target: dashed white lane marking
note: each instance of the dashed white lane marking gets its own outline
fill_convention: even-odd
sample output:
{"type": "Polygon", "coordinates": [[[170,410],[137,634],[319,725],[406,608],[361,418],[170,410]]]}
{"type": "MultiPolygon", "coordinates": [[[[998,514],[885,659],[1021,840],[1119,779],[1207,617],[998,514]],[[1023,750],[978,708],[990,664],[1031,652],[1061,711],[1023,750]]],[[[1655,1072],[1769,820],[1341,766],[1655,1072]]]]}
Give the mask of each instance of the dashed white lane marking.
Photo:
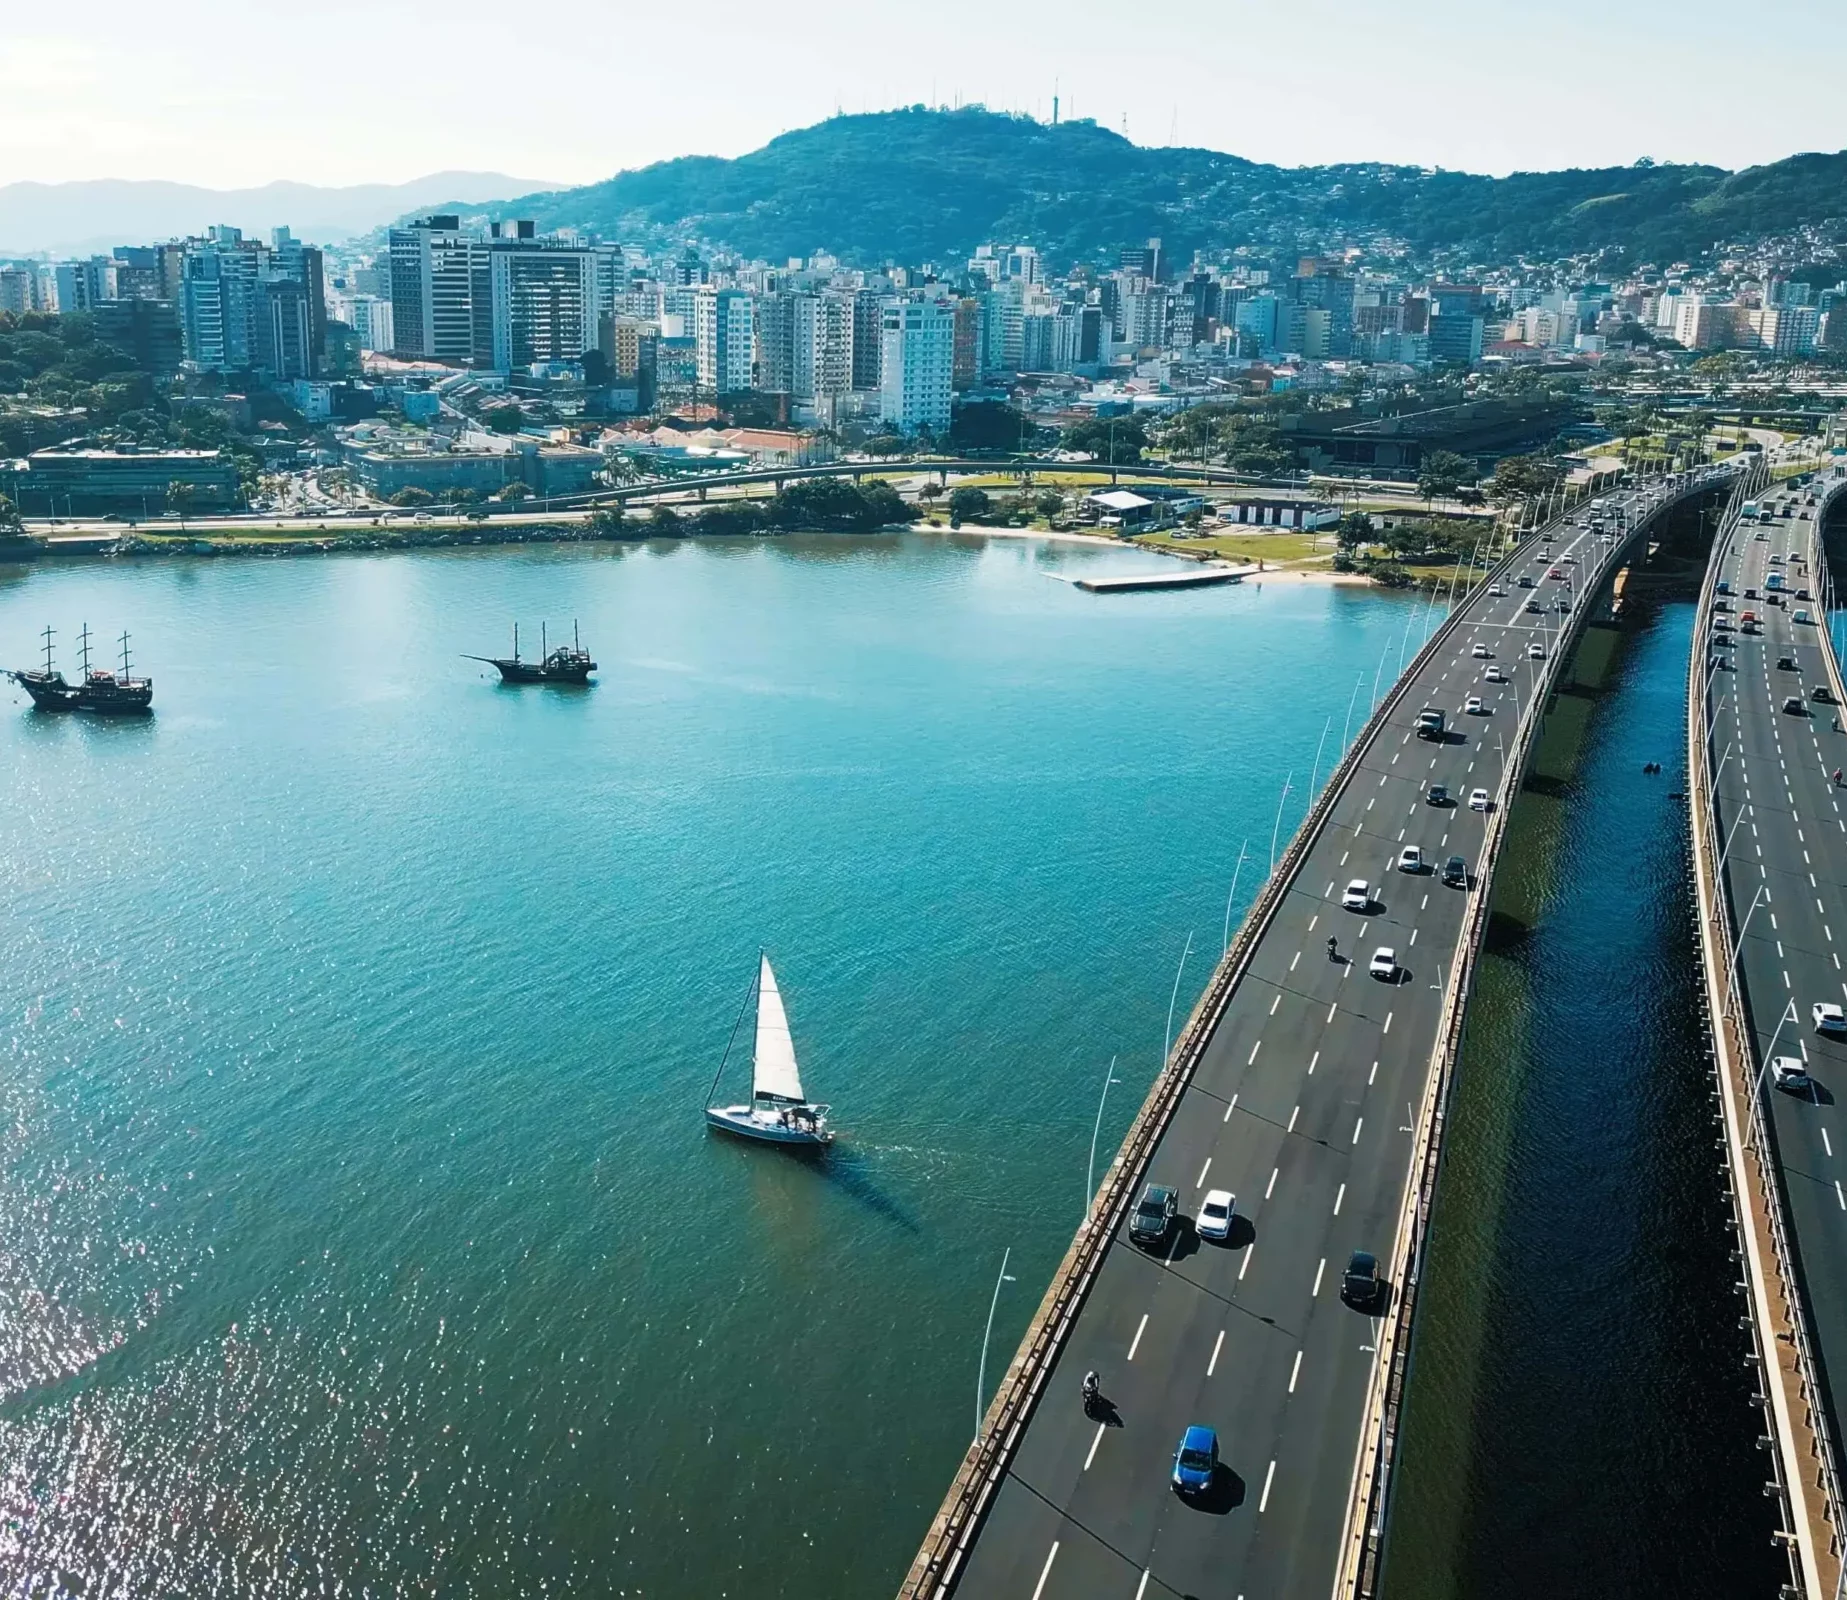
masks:
{"type": "Polygon", "coordinates": [[[1356,1146],[1359,1141],[1360,1135],[1363,1128],[1364,1120],[1363,1116],[1357,1120],[1352,1142],[1356,1146]]]}
{"type": "Polygon", "coordinates": [[[1317,1063],[1318,1063],[1320,1051],[1317,1049],[1313,1054],[1307,1070],[1308,1075],[1313,1075],[1317,1063]]]}
{"type": "Polygon", "coordinates": [[[1372,1064],[1367,1081],[1368,1087],[1372,1086],[1374,1082],[1378,1068],[1379,1063],[1376,1059],[1372,1064]]]}
{"type": "Polygon", "coordinates": [[[1032,1600],[1040,1600],[1059,1548],[1059,1541],[1054,1541],[1051,1547],[1034,1590],[1032,1600]]]}
{"type": "Polygon", "coordinates": [[[1338,1216],[1344,1199],[1345,1185],[1343,1182],[1339,1187],[1333,1210],[1333,1215],[1338,1216]]]}
{"type": "Polygon", "coordinates": [[[1840,1180],[1835,1180],[1835,1186],[1838,1200],[1842,1209],[1847,1211],[1847,1194],[1843,1194],[1842,1186],[1840,1180]]]}
{"type": "Polygon", "coordinates": [[[1140,1583],[1137,1590],[1135,1600],[1143,1600],[1151,1574],[1151,1569],[1145,1569],[1140,1583]]]}
{"type": "Polygon", "coordinates": [[[1127,1355],[1127,1360],[1132,1362],[1138,1349],[1140,1340],[1149,1320],[1149,1313],[1144,1313],[1138,1326],[1127,1355]]]}
{"type": "Polygon", "coordinates": [[[1303,1351],[1298,1351],[1293,1364],[1291,1377],[1289,1381],[1287,1393],[1294,1394],[1301,1367],[1303,1358],[1303,1351]]]}
{"type": "Polygon", "coordinates": [[[1820,1130],[1826,1154],[1831,1158],[1832,1156],[1831,1143],[1827,1129],[1825,1127],[1820,1130]]]}
{"type": "Polygon", "coordinates": [[[1337,1011],[1337,1002],[1330,1005],[1327,1021],[1331,1024],[1337,1011]]]}
{"type": "Polygon", "coordinates": [[[1260,1049],[1262,1040],[1260,1039],[1254,1044],[1247,1062],[1247,1066],[1253,1064],[1260,1049]]]}
{"type": "Polygon", "coordinates": [[[1295,1125],[1299,1116],[1300,1107],[1298,1103],[1292,1110],[1286,1132],[1292,1133],[1295,1125]]]}
{"type": "Polygon", "coordinates": [[[1212,1377],[1225,1339],[1225,1333],[1222,1329],[1217,1336],[1209,1362],[1207,1374],[1208,1378],[1212,1377]]]}
{"type": "Polygon", "coordinates": [[[1395,1013],[1389,1012],[1382,1030],[1382,1036],[1389,1033],[1391,1024],[1395,1013]]]}
{"type": "Polygon", "coordinates": [[[1288,971],[1293,973],[1300,959],[1301,953],[1299,949],[1293,956],[1288,971]]]}
{"type": "Polygon", "coordinates": [[[1280,990],[1273,1000],[1272,1006],[1268,1015],[1274,1016],[1280,1004],[1281,993],[1280,990]]]}
{"type": "Polygon", "coordinates": [[[1274,1167],[1263,1196],[1267,1200],[1271,1198],[1279,1172],[1279,1167],[1274,1167]]]}
{"type": "Polygon", "coordinates": [[[1213,1158],[1208,1156],[1201,1168],[1195,1184],[1196,1189],[1203,1186],[1213,1158]]]}
{"type": "Polygon", "coordinates": [[[1244,1257],[1238,1275],[1238,1282],[1242,1281],[1248,1269],[1251,1259],[1254,1254],[1254,1244],[1246,1247],[1244,1257]]]}
{"type": "Polygon", "coordinates": [[[1322,1258],[1318,1264],[1314,1285],[1311,1291],[1311,1298],[1318,1298],[1319,1290],[1322,1283],[1326,1265],[1326,1259],[1322,1258]]]}
{"type": "Polygon", "coordinates": [[[1267,1470],[1258,1510],[1261,1515],[1267,1507],[1273,1481],[1276,1463],[1274,1459],[1272,1459],[1267,1470]]]}
{"type": "Polygon", "coordinates": [[[1228,1123],[1237,1103],[1238,1095],[1234,1093],[1227,1105],[1222,1122],[1228,1123]]]}
{"type": "Polygon", "coordinates": [[[1087,1452],[1082,1470],[1087,1472],[1093,1460],[1107,1427],[1107,1423],[1099,1423],[1093,1441],[1087,1452]]]}

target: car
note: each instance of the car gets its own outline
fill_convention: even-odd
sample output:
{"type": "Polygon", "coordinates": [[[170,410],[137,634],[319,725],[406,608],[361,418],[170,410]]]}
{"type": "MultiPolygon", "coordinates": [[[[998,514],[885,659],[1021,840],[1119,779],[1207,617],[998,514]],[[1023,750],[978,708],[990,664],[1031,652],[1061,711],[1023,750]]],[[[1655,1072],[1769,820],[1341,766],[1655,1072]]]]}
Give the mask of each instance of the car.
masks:
{"type": "Polygon", "coordinates": [[[1184,1497],[1205,1493],[1214,1486],[1219,1463],[1217,1434],[1213,1428],[1200,1425],[1190,1425],[1185,1429],[1174,1457],[1171,1480],[1174,1491],[1184,1497]]]}
{"type": "Polygon", "coordinates": [[[1491,659],[1493,653],[1485,643],[1475,643],[1471,651],[1471,657],[1475,659],[1491,659]]]}
{"type": "Polygon", "coordinates": [[[1131,1218],[1129,1233],[1132,1241],[1147,1247],[1157,1247],[1166,1241],[1173,1227],[1177,1213],[1177,1195],[1174,1189],[1151,1183],[1146,1186],[1131,1218]]]}
{"type": "Polygon", "coordinates": [[[1375,893],[1366,879],[1359,878],[1350,881],[1342,895],[1342,907],[1347,910],[1361,912],[1369,911],[1375,899],[1375,893]]]}
{"type": "Polygon", "coordinates": [[[1562,597],[1557,601],[1556,608],[1560,614],[1570,613],[1571,605],[1568,599],[1562,597]]]}
{"type": "Polygon", "coordinates": [[[1806,609],[1798,608],[1793,612],[1792,619],[1795,624],[1812,624],[1813,620],[1812,614],[1806,609]]]}
{"type": "Polygon", "coordinates": [[[1492,665],[1484,673],[1484,681],[1499,684],[1503,684],[1509,681],[1505,672],[1499,665],[1492,665]]]}
{"type": "Polygon", "coordinates": [[[1762,542],[1767,540],[1767,532],[1760,530],[1754,536],[1754,542],[1762,542]]]}
{"type": "Polygon", "coordinates": [[[1797,589],[1796,599],[1806,601],[1813,599],[1810,590],[1805,587],[1797,589]]]}
{"type": "Polygon", "coordinates": [[[1476,694],[1467,697],[1465,704],[1465,713],[1473,715],[1486,715],[1491,714],[1490,708],[1486,706],[1482,698],[1476,694]]]}
{"type": "Polygon", "coordinates": [[[1773,1059],[1771,1070],[1774,1087],[1792,1092],[1804,1092],[1810,1088],[1810,1079],[1802,1060],[1796,1056],[1780,1055],[1773,1059]]]}
{"type": "Polygon", "coordinates": [[[1778,657],[1776,665],[1778,670],[1795,671],[1800,671],[1797,661],[1791,655],[1783,655],[1778,657]]]}
{"type": "Polygon", "coordinates": [[[1730,610],[1730,604],[1729,600],[1722,596],[1714,599],[1713,606],[1714,612],[1725,612],[1730,610]]]}
{"type": "Polygon", "coordinates": [[[1471,791],[1469,802],[1470,809],[1479,812],[1488,812],[1491,808],[1492,802],[1488,792],[1485,788],[1477,787],[1471,791]]]}
{"type": "Polygon", "coordinates": [[[1438,807],[1445,807],[1451,804],[1451,798],[1445,784],[1432,784],[1427,786],[1426,804],[1438,807]]]}
{"type": "Polygon", "coordinates": [[[1768,558],[1769,565],[1780,565],[1784,563],[1784,558],[1782,554],[1778,552],[1771,552],[1768,558]]]}
{"type": "Polygon", "coordinates": [[[1807,716],[1806,704],[1799,695],[1786,697],[1781,707],[1784,713],[1797,716],[1807,716]]]}
{"type": "Polygon", "coordinates": [[[1373,978],[1396,983],[1399,970],[1394,948],[1386,947],[1378,947],[1374,952],[1370,960],[1368,970],[1373,978]]]}
{"type": "Polygon", "coordinates": [[[1758,599],[1758,592],[1755,587],[1747,587],[1745,591],[1745,599],[1758,599]]]}
{"type": "Polygon", "coordinates": [[[1810,691],[1810,699],[1815,702],[1823,704],[1835,704],[1835,698],[1831,689],[1825,684],[1813,685],[1810,691]]]}
{"type": "Polygon", "coordinates": [[[1812,1006],[1812,1023],[1817,1031],[1831,1035],[1847,1035],[1847,1012],[1837,1003],[1820,1002],[1812,1006]]]}
{"type": "Polygon", "coordinates": [[[1725,633],[1730,631],[1732,626],[1731,620],[1725,616],[1718,616],[1713,619],[1714,630],[1719,633],[1725,633]]]}
{"type": "Polygon", "coordinates": [[[1529,589],[1535,586],[1533,578],[1527,574],[1521,574],[1517,580],[1518,586],[1525,589],[1529,589]]]}
{"type": "Polygon", "coordinates": [[[1383,1283],[1376,1257],[1365,1250],[1354,1250],[1342,1278],[1341,1297],[1344,1302],[1358,1309],[1369,1310],[1377,1305],[1383,1290],[1383,1283]]]}
{"type": "Polygon", "coordinates": [[[1229,1236],[1235,1211],[1235,1198],[1229,1190],[1217,1189],[1207,1192],[1202,1201],[1195,1225],[1196,1232],[1203,1238],[1223,1240],[1229,1236]]]}
{"type": "Polygon", "coordinates": [[[1539,602],[1535,600],[1528,600],[1523,608],[1525,613],[1529,614],[1538,615],[1543,614],[1543,608],[1539,602]]]}
{"type": "Polygon", "coordinates": [[[1469,875],[1466,860],[1459,855],[1452,855],[1447,861],[1443,870],[1442,880],[1445,886],[1467,888],[1469,875]]]}
{"type": "Polygon", "coordinates": [[[1538,642],[1534,642],[1528,645],[1527,654],[1528,659],[1537,660],[1545,659],[1546,654],[1544,645],[1538,642]]]}
{"type": "Polygon", "coordinates": [[[1425,870],[1420,846],[1407,845],[1400,852],[1397,863],[1397,870],[1403,873],[1417,874],[1425,870]]]}
{"type": "Polygon", "coordinates": [[[1506,593],[1505,587],[1498,583],[1489,585],[1488,593],[1490,597],[1504,597],[1506,593]]]}

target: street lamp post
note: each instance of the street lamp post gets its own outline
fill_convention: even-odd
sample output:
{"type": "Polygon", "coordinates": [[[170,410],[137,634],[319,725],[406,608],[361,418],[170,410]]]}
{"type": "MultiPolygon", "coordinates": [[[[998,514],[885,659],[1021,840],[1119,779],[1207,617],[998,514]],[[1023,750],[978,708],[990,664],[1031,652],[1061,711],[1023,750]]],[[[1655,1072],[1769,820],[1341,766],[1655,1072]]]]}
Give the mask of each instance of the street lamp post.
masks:
{"type": "Polygon", "coordinates": [[[1248,836],[1241,843],[1240,853],[1234,872],[1227,898],[1221,956],[1228,952],[1229,940],[1229,922],[1237,884],[1248,843],[1248,836]]]}
{"type": "Polygon", "coordinates": [[[1186,962],[1190,954],[1192,932],[1190,929],[1176,973],[1170,1003],[1162,1061],[1164,1066],[1171,1052],[1171,1041],[1173,1016],[1177,1001],[1178,989],[1186,962]]]}
{"type": "Polygon", "coordinates": [[[986,1406],[985,1373],[986,1363],[991,1333],[1002,1285],[1007,1282],[1015,1281],[1006,1271],[1010,1256],[1010,1245],[1004,1252],[1000,1272],[995,1284],[982,1345],[978,1374],[974,1437],[977,1442],[980,1437],[982,1420],[986,1406]]]}
{"type": "Polygon", "coordinates": [[[1120,1081],[1115,1075],[1117,1057],[1113,1055],[1106,1076],[1104,1085],[1100,1096],[1090,1149],[1085,1206],[1085,1216],[1095,1198],[1094,1169],[1095,1158],[1100,1135],[1100,1126],[1109,1087],[1120,1081]]]}
{"type": "Polygon", "coordinates": [[[1287,796],[1290,791],[1294,769],[1290,769],[1281,792],[1274,822],[1270,852],[1270,874],[1274,874],[1276,862],[1276,852],[1282,812],[1287,796]]]}

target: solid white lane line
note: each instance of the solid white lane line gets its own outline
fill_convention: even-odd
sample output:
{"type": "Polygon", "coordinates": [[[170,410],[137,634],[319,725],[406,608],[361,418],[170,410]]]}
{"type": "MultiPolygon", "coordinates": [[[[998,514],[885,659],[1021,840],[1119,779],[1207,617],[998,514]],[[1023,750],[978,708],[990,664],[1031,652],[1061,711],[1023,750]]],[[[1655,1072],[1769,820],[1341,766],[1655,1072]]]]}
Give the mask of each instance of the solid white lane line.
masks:
{"type": "Polygon", "coordinates": [[[1209,1362],[1207,1375],[1209,1379],[1213,1376],[1226,1334],[1222,1329],[1217,1336],[1209,1362]]]}
{"type": "Polygon", "coordinates": [[[1271,1198],[1280,1168],[1273,1166],[1273,1170],[1265,1190],[1264,1197],[1266,1201],[1271,1198]]]}
{"type": "Polygon", "coordinates": [[[1340,1212],[1342,1202],[1344,1199],[1345,1185],[1344,1181],[1339,1187],[1333,1211],[1334,1216],[1338,1216],[1340,1212]]]}
{"type": "Polygon", "coordinates": [[[1267,1470],[1259,1506],[1259,1515],[1266,1509],[1271,1490],[1275,1470],[1276,1462],[1272,1459],[1267,1470]]]}
{"type": "Polygon", "coordinates": [[[1212,1157],[1208,1156],[1201,1168],[1195,1185],[1196,1188],[1202,1187],[1204,1183],[1212,1161],[1212,1157]]]}
{"type": "Polygon", "coordinates": [[[1294,1394],[1303,1359],[1303,1352],[1298,1350],[1292,1369],[1287,1392],[1294,1394]]]}
{"type": "Polygon", "coordinates": [[[1034,1590],[1032,1600],[1040,1600],[1059,1548],[1059,1541],[1054,1541],[1051,1547],[1034,1590]]]}
{"type": "Polygon", "coordinates": [[[1311,1298],[1318,1298],[1319,1290],[1322,1283],[1326,1265],[1326,1259],[1322,1258],[1318,1264],[1314,1285],[1311,1291],[1311,1298]]]}
{"type": "Polygon", "coordinates": [[[1107,1423],[1099,1423],[1081,1470],[1088,1471],[1107,1428],[1107,1423]]]}
{"type": "Polygon", "coordinates": [[[1127,1360],[1132,1362],[1138,1349],[1140,1340],[1149,1320],[1149,1313],[1144,1313],[1141,1319],[1127,1355],[1127,1360]]]}

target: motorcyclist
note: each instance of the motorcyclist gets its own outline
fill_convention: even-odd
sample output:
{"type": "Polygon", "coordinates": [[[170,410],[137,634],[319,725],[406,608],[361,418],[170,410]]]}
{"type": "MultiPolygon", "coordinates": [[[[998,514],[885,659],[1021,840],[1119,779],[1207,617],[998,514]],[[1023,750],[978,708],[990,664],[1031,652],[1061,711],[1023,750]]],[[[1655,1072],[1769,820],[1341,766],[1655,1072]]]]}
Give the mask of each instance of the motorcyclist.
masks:
{"type": "Polygon", "coordinates": [[[1095,1370],[1085,1372],[1082,1387],[1084,1405],[1087,1411],[1096,1403],[1100,1393],[1100,1379],[1095,1370]]]}
{"type": "Polygon", "coordinates": [[[1327,942],[1328,952],[1330,959],[1338,959],[1338,944],[1336,935],[1329,935],[1327,942]]]}

